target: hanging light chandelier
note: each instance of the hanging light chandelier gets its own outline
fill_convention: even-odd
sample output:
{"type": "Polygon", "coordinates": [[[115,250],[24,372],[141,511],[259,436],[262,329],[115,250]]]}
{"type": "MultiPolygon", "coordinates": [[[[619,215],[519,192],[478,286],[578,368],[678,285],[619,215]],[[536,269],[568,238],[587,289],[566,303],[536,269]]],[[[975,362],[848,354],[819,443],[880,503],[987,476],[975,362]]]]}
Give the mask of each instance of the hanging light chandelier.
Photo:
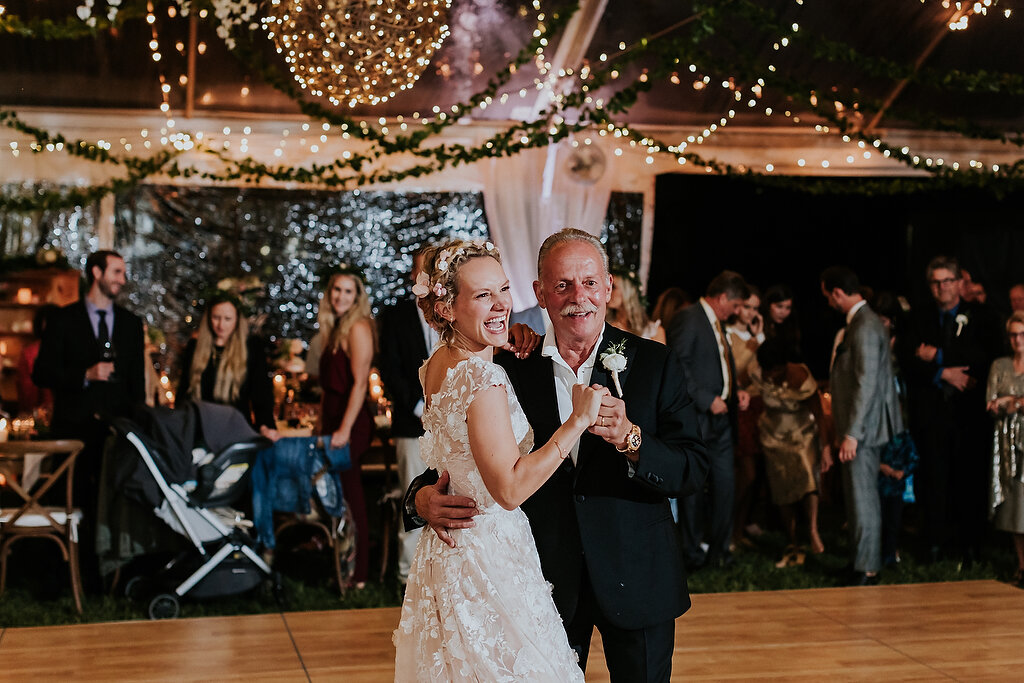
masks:
{"type": "Polygon", "coordinates": [[[284,58],[294,78],[302,88],[337,105],[378,104],[387,101],[401,91],[412,88],[449,32],[447,21],[451,0],[271,0],[261,23],[284,58]]]}

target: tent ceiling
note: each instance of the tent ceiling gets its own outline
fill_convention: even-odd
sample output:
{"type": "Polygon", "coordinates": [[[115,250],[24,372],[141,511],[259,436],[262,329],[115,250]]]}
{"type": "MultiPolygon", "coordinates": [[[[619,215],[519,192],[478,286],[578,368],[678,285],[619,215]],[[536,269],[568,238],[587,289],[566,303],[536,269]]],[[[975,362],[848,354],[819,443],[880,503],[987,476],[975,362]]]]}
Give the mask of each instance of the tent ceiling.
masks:
{"type": "MultiPolygon", "coordinates": [[[[0,104],[10,107],[91,108],[154,110],[160,105],[159,79],[161,72],[172,86],[169,103],[174,111],[185,107],[185,90],[177,81],[187,68],[187,57],[175,44],[188,45],[188,19],[168,17],[163,9],[156,24],[164,60],[155,64],[149,54],[150,27],[140,20],[129,22],[114,35],[102,34],[95,39],[47,41],[0,35],[0,104]]],[[[775,12],[786,24],[798,21],[804,34],[842,41],[864,55],[910,64],[921,58],[924,69],[1022,73],[1024,45],[1019,39],[1022,16],[1003,17],[1002,11],[1013,4],[1004,0],[987,16],[973,17],[967,30],[952,32],[945,25],[955,10],[944,8],[939,0],[803,0],[760,0],[758,4],[775,12]]],[[[453,0],[451,34],[415,88],[378,107],[360,106],[346,113],[370,117],[425,114],[434,106],[448,107],[477,91],[516,54],[533,30],[533,15],[514,0],[453,0]]],[[[792,121],[781,116],[765,117],[762,109],[769,104],[778,111],[801,108],[766,87],[763,101],[753,110],[737,106],[732,93],[718,84],[731,73],[710,73],[712,84],[699,91],[692,86],[697,77],[681,64],[678,84],[660,78],[623,118],[635,125],[681,126],[706,125],[732,108],[738,109],[737,125],[792,126],[792,121]]],[[[209,25],[200,22],[198,38],[207,48],[196,56],[194,111],[199,116],[229,112],[284,116],[298,114],[296,105],[232,56],[209,25]]],[[[799,42],[773,55],[771,40],[739,20],[732,34],[721,33],[714,38],[716,58],[728,64],[731,40],[751,47],[761,58],[772,58],[782,76],[817,89],[857,90],[864,97],[884,101],[898,85],[898,80],[866,76],[858,66],[814,59],[799,42]]],[[[656,0],[586,0],[582,12],[600,7],[600,20],[584,52],[589,63],[598,63],[600,54],[617,54],[620,42],[630,45],[694,15],[693,2],[656,0]]],[[[1024,125],[1024,97],[945,93],[910,84],[900,92],[879,125],[921,129],[920,121],[900,119],[900,112],[910,109],[966,119],[1015,132],[1024,125]]],[[[536,71],[531,67],[521,70],[506,89],[512,94],[508,101],[473,113],[475,119],[516,120],[532,110],[536,97],[534,90],[519,98],[518,89],[531,87],[536,71]]],[[[0,0],[9,13],[28,17],[74,15],[75,0],[0,0]]],[[[558,52],[558,37],[546,50],[549,60],[558,52]]],[[[674,30],[685,36],[697,21],[674,30]]],[[[267,58],[277,58],[267,42],[267,58]]],[[[865,112],[864,126],[871,120],[871,112],[865,112]]]]}

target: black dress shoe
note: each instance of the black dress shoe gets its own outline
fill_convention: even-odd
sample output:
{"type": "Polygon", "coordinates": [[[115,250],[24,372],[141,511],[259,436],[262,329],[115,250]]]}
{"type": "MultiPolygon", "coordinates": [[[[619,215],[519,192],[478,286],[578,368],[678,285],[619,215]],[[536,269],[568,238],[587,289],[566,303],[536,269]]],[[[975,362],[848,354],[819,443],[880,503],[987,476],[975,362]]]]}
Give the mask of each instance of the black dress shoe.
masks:
{"type": "Polygon", "coordinates": [[[854,572],[850,577],[846,584],[848,586],[869,586],[878,585],[880,578],[879,574],[869,575],[864,572],[854,572]]]}

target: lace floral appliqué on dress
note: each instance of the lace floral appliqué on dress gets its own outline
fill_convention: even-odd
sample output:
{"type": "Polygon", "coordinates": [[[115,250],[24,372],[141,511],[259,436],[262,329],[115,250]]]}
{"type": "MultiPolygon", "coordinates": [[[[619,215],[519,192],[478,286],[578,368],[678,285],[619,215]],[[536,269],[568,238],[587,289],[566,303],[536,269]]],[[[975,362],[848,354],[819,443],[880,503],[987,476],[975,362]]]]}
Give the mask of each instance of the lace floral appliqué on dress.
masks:
{"type": "Polygon", "coordinates": [[[423,415],[424,434],[420,450],[427,466],[450,474],[450,493],[472,497],[480,510],[473,528],[451,531],[458,547],[449,549],[429,528],[421,534],[410,573],[399,627],[393,636],[397,651],[395,681],[487,681],[584,681],[575,653],[570,647],[551,595],[551,588],[542,575],[538,555],[527,518],[519,508],[509,511],[498,505],[486,489],[470,450],[466,414],[476,394],[495,385],[506,388],[513,431],[523,455],[533,447],[533,434],[502,367],[474,356],[451,369],[423,415]]]}

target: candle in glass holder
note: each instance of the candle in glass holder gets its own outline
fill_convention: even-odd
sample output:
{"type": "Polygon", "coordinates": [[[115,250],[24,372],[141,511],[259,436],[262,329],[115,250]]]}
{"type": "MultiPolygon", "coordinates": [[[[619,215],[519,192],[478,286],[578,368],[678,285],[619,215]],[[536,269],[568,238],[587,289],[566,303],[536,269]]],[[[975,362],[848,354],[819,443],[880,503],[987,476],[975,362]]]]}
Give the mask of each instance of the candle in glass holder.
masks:
{"type": "Polygon", "coordinates": [[[8,440],[8,422],[6,418],[0,418],[0,442],[4,442],[8,440]]]}
{"type": "Polygon", "coordinates": [[[17,303],[23,305],[27,305],[32,303],[32,290],[29,288],[19,288],[16,293],[15,299],[17,303]]]}

